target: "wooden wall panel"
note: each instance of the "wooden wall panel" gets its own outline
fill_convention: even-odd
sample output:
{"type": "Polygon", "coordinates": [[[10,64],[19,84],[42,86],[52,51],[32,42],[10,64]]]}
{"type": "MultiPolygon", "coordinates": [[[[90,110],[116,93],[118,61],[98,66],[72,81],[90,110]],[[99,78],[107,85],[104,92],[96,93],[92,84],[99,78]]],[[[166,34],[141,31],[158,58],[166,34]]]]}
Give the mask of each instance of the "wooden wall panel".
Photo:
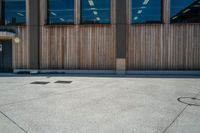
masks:
{"type": "Polygon", "coordinates": [[[27,34],[27,28],[24,26],[20,26],[16,28],[18,30],[16,30],[18,34],[18,36],[20,39],[20,43],[15,43],[13,39],[13,42],[13,68],[16,69],[28,69],[29,67],[29,48],[27,34]]]}
{"type": "Polygon", "coordinates": [[[62,69],[69,70],[73,69],[74,70],[79,69],[83,70],[85,69],[98,70],[111,69],[115,69],[115,30],[114,26],[115,22],[115,0],[111,0],[111,13],[112,25],[80,25],[80,0],[75,0],[75,25],[68,26],[66,25],[47,25],[47,0],[40,1],[40,62],[40,69],[62,69]]]}
{"type": "MultiPolygon", "coordinates": [[[[59,25],[50,26],[46,25],[46,0],[42,0],[40,4],[40,60],[40,69],[57,69],[74,70],[78,69],[85,70],[83,69],[92,70],[104,70],[115,69],[116,51],[116,39],[115,35],[116,29],[116,24],[115,20],[116,18],[115,9],[116,1],[112,0],[112,25],[80,25],[79,22],[80,9],[76,9],[76,24],[69,26],[63,25],[57,26],[59,25]]],[[[163,13],[164,19],[164,24],[159,24],[131,25],[131,8],[130,6],[131,0],[128,0],[129,2],[127,9],[128,16],[127,21],[128,32],[127,43],[127,69],[130,70],[200,70],[200,24],[169,24],[169,7],[170,5],[169,0],[163,0],[164,9],[163,13]]],[[[27,30],[26,26],[19,26],[17,29],[18,35],[21,39],[21,41],[18,45],[13,42],[13,69],[29,69],[30,48],[28,43],[27,30]]],[[[78,4],[80,0],[76,0],[76,8],[79,8],[78,4]]]]}
{"type": "Polygon", "coordinates": [[[101,70],[105,69],[110,70],[115,69],[115,37],[114,26],[81,26],[80,29],[80,39],[79,37],[80,45],[80,68],[83,69],[101,69],[101,70]]]}
{"type": "Polygon", "coordinates": [[[78,47],[76,41],[76,27],[70,26],[53,26],[49,27],[42,27],[41,30],[41,35],[40,54],[40,68],[43,69],[75,69],[79,68],[79,64],[78,57],[79,59],[78,47]]]}
{"type": "Polygon", "coordinates": [[[111,26],[45,26],[41,28],[41,33],[40,56],[40,69],[63,69],[67,70],[84,69],[98,70],[111,69],[115,69],[115,53],[114,28],[111,26]]]}
{"type": "Polygon", "coordinates": [[[129,35],[128,39],[129,41],[127,51],[127,69],[130,70],[200,70],[200,37],[199,39],[200,33],[200,24],[170,24],[172,25],[164,24],[159,25],[135,25],[129,26],[129,35]]]}

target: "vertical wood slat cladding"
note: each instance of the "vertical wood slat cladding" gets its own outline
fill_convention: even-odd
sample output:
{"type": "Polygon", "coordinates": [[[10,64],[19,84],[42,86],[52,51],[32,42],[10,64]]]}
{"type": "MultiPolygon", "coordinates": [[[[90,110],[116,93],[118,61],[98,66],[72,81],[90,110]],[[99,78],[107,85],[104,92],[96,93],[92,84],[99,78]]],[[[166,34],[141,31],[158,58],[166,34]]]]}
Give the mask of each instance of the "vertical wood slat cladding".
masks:
{"type": "MultiPolygon", "coordinates": [[[[200,32],[199,34],[200,28],[200,24],[170,24],[170,0],[163,0],[163,24],[154,24],[132,25],[129,21],[128,35],[127,58],[127,69],[130,70],[200,70],[200,32]]],[[[131,12],[131,7],[129,7],[127,12],[131,12]]],[[[131,5],[131,0],[129,0],[129,5],[131,5]]],[[[130,13],[128,18],[131,18],[131,13],[130,13]]]]}
{"type": "Polygon", "coordinates": [[[130,70],[200,70],[200,37],[199,39],[200,33],[200,24],[169,24],[171,25],[165,24],[166,25],[160,24],[162,25],[137,25],[129,26],[129,41],[127,51],[127,69],[130,70]]]}
{"type": "MultiPolygon", "coordinates": [[[[41,0],[40,7],[40,69],[56,69],[75,70],[79,69],[83,70],[86,69],[95,70],[93,69],[102,70],[115,69],[115,62],[116,58],[115,54],[116,50],[116,39],[115,35],[116,29],[116,15],[115,11],[116,1],[112,0],[111,17],[112,21],[111,25],[80,25],[80,9],[76,9],[75,25],[69,26],[59,25],[61,26],[49,26],[45,25],[47,20],[46,3],[47,0],[41,0]]],[[[127,70],[200,70],[200,24],[170,24],[170,0],[163,0],[163,24],[155,24],[131,25],[131,0],[126,0],[130,2],[127,4],[128,24],[127,53],[127,70]]],[[[18,45],[13,42],[13,69],[30,69],[29,60],[30,48],[28,43],[27,28],[26,26],[19,26],[17,29],[18,35],[21,39],[21,41],[18,45]]],[[[80,8],[80,0],[76,0],[76,8],[80,8]]]]}
{"type": "Polygon", "coordinates": [[[102,26],[56,26],[42,27],[41,30],[40,58],[40,65],[41,69],[83,69],[81,70],[87,69],[96,70],[115,69],[115,55],[114,26],[102,26]]]}
{"type": "Polygon", "coordinates": [[[41,69],[75,69],[79,68],[78,53],[78,47],[76,41],[76,27],[70,26],[65,27],[61,26],[57,26],[53,27],[42,27],[41,30],[42,36],[40,47],[40,65],[41,69]]]}
{"type": "Polygon", "coordinates": [[[54,25],[49,26],[45,25],[47,16],[46,9],[47,5],[47,0],[40,1],[40,25],[41,23],[40,30],[40,69],[63,69],[67,70],[75,69],[73,70],[80,69],[82,70],[86,69],[97,70],[102,70],[115,69],[115,24],[115,4],[116,4],[115,0],[111,0],[111,14],[112,25],[80,25],[80,0],[75,0],[75,25],[69,26],[60,25],[62,26],[54,25]]]}
{"type": "Polygon", "coordinates": [[[83,69],[108,69],[106,70],[114,69],[115,67],[115,41],[114,43],[115,37],[114,30],[114,26],[92,26],[94,27],[88,26],[81,26],[80,29],[80,39],[79,37],[80,43],[80,68],[83,69]]]}
{"type": "Polygon", "coordinates": [[[13,68],[16,69],[29,69],[29,48],[27,34],[27,28],[24,26],[20,26],[15,29],[17,29],[18,37],[21,39],[20,43],[16,44],[15,44],[14,40],[13,43],[12,47],[13,55],[13,68]]]}

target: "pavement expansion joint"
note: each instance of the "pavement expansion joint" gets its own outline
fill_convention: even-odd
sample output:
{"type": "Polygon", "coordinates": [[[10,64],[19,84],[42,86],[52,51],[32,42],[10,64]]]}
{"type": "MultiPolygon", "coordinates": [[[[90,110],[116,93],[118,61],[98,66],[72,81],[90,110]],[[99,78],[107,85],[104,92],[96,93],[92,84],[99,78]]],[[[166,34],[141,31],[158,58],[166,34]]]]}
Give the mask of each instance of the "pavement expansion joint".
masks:
{"type": "MultiPolygon", "coordinates": [[[[181,115],[187,108],[187,107],[191,106],[191,103],[187,104],[189,103],[185,103],[186,105],[182,110],[173,120],[169,125],[169,126],[166,127],[162,133],[166,133],[168,130],[173,124],[181,115]]],[[[200,99],[196,98],[200,95],[200,92],[199,92],[193,97],[189,97],[190,98],[188,99],[199,101],[200,99]]],[[[180,98],[177,99],[180,103],[179,99],[182,99],[180,98]]],[[[188,98],[188,97],[181,97],[184,98],[188,98]]],[[[195,106],[195,105],[194,104],[194,106],[195,106]]],[[[197,106],[197,105],[196,104],[196,106],[197,106]]]]}
{"type": "Polygon", "coordinates": [[[169,125],[169,126],[166,127],[162,133],[166,133],[168,130],[173,124],[181,115],[187,108],[189,105],[186,105],[182,110],[173,120],[169,125]]]}
{"type": "Polygon", "coordinates": [[[15,125],[25,133],[29,133],[27,131],[18,124],[4,113],[1,111],[0,110],[0,114],[1,114],[5,117],[15,125]]]}

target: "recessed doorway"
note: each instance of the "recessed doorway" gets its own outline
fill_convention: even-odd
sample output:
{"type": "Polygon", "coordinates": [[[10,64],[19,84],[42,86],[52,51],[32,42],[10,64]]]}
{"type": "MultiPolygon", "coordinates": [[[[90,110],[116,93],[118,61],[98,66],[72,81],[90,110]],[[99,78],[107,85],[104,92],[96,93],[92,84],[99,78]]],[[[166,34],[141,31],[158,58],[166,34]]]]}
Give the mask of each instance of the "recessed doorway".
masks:
{"type": "Polygon", "coordinates": [[[0,72],[13,72],[12,63],[12,40],[0,40],[0,72]]]}

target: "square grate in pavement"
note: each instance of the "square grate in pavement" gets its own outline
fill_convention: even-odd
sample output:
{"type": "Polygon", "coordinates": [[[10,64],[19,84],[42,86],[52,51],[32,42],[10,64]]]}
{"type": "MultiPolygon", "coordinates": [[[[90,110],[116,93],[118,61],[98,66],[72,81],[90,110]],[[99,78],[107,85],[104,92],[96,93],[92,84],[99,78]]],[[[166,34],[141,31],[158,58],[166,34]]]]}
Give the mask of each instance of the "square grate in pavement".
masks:
{"type": "Polygon", "coordinates": [[[32,84],[45,85],[50,83],[51,82],[39,81],[35,81],[30,84],[32,84]]]}
{"type": "Polygon", "coordinates": [[[73,82],[71,81],[63,81],[59,80],[54,83],[66,84],[71,84],[73,82]]]}

